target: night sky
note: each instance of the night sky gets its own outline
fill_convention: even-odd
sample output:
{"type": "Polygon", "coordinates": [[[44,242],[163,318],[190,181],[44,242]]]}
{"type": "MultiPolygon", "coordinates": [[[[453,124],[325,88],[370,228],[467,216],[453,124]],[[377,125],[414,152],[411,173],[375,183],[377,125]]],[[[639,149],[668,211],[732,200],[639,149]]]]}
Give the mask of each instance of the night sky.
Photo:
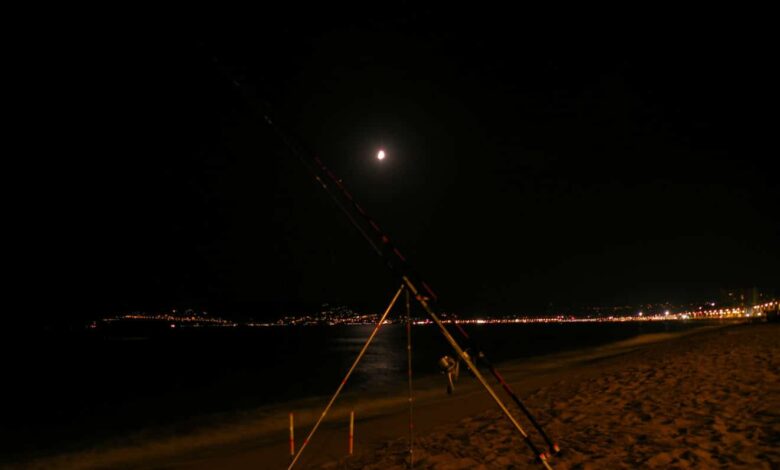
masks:
{"type": "Polygon", "coordinates": [[[398,283],[301,165],[276,138],[213,62],[214,57],[252,93],[270,103],[274,118],[333,169],[439,294],[442,308],[466,314],[537,313],[570,306],[715,299],[721,287],[779,287],[778,175],[770,170],[776,144],[769,145],[767,42],[760,28],[738,30],[724,23],[661,25],[636,33],[628,23],[621,31],[587,27],[532,29],[534,19],[496,16],[482,20],[442,17],[438,11],[397,9],[301,18],[294,12],[276,12],[253,25],[172,35],[76,34],[68,41],[42,40],[46,55],[33,117],[38,139],[49,149],[26,161],[20,182],[22,234],[20,279],[26,284],[24,316],[53,320],[73,320],[132,310],[205,309],[215,314],[269,317],[310,310],[327,301],[375,311],[388,301],[398,283]],[[381,146],[389,156],[379,163],[374,156],[381,146]]]}

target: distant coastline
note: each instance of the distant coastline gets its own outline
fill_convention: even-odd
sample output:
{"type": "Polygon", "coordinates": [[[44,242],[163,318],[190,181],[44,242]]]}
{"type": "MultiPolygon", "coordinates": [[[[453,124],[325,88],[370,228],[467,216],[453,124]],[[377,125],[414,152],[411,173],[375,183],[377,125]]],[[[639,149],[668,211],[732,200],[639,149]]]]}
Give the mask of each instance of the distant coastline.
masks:
{"type": "MultiPolygon", "coordinates": [[[[361,325],[376,324],[380,315],[371,313],[361,314],[343,307],[323,311],[313,315],[285,316],[274,322],[244,321],[235,321],[189,310],[183,313],[138,313],[121,314],[87,322],[88,329],[106,329],[120,325],[125,326],[132,325],[169,328],[198,328],[209,327],[230,328],[241,327],[310,326],[361,325]]],[[[571,322],[616,322],[639,321],[666,321],[759,318],[765,317],[767,312],[776,311],[780,302],[773,299],[762,303],[749,306],[715,307],[714,303],[707,305],[701,305],[694,309],[662,310],[624,314],[581,315],[565,314],[534,316],[513,315],[458,318],[445,312],[441,314],[444,323],[475,324],[509,324],[571,322]]],[[[428,319],[415,318],[413,322],[417,325],[425,325],[433,323],[428,319]]],[[[386,324],[401,323],[403,319],[391,317],[385,321],[386,324]]]]}

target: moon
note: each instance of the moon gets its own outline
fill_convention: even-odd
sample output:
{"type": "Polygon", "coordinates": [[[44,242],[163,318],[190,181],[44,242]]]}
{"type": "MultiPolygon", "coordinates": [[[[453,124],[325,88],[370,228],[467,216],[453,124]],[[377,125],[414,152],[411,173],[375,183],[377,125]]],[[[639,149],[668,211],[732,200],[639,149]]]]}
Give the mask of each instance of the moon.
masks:
{"type": "Polygon", "coordinates": [[[379,160],[383,160],[384,159],[386,155],[384,150],[379,150],[377,157],[379,160]]]}

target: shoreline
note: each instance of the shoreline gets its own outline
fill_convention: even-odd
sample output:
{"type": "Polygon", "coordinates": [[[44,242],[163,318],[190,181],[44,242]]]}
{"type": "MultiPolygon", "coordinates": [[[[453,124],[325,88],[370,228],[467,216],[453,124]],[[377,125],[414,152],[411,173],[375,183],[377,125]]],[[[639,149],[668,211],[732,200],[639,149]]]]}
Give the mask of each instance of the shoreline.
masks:
{"type": "MultiPolygon", "coordinates": [[[[308,410],[296,413],[296,434],[299,445],[326,400],[323,396],[275,406],[248,413],[246,421],[208,427],[186,435],[162,436],[140,435],[117,446],[40,459],[27,463],[28,468],[58,467],[63,468],[91,468],[113,466],[128,468],[207,468],[213,465],[250,468],[260,462],[267,468],[284,468],[288,462],[287,415],[288,410],[308,410]]],[[[356,409],[356,453],[369,452],[399,437],[397,430],[407,429],[405,384],[399,384],[398,389],[369,397],[346,394],[339,402],[303,455],[301,468],[337,461],[346,453],[346,438],[340,435],[349,409],[356,409]]],[[[735,328],[733,324],[697,328],[681,332],[648,334],[594,348],[555,354],[500,364],[501,371],[522,399],[562,378],[572,380],[594,368],[599,369],[605,362],[618,361],[627,354],[691,335],[698,336],[714,329],[735,328]]],[[[416,390],[415,423],[417,435],[422,436],[495,407],[469,374],[464,372],[454,396],[445,396],[443,377],[424,377],[415,381],[416,390]]],[[[528,402],[535,414],[540,412],[528,402]]]]}

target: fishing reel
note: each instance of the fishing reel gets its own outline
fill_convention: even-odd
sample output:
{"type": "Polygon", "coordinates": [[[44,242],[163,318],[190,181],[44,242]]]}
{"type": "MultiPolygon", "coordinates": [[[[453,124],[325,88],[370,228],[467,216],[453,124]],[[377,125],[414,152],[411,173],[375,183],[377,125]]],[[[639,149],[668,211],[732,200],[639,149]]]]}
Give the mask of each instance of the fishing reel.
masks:
{"type": "Polygon", "coordinates": [[[439,360],[438,364],[442,372],[447,375],[448,382],[447,385],[447,393],[451,395],[454,391],[455,385],[459,375],[459,361],[457,361],[451,357],[445,355],[439,360]]]}
{"type": "Polygon", "coordinates": [[[457,365],[457,361],[451,357],[444,355],[438,362],[440,368],[443,373],[448,373],[453,372],[457,365]]]}

